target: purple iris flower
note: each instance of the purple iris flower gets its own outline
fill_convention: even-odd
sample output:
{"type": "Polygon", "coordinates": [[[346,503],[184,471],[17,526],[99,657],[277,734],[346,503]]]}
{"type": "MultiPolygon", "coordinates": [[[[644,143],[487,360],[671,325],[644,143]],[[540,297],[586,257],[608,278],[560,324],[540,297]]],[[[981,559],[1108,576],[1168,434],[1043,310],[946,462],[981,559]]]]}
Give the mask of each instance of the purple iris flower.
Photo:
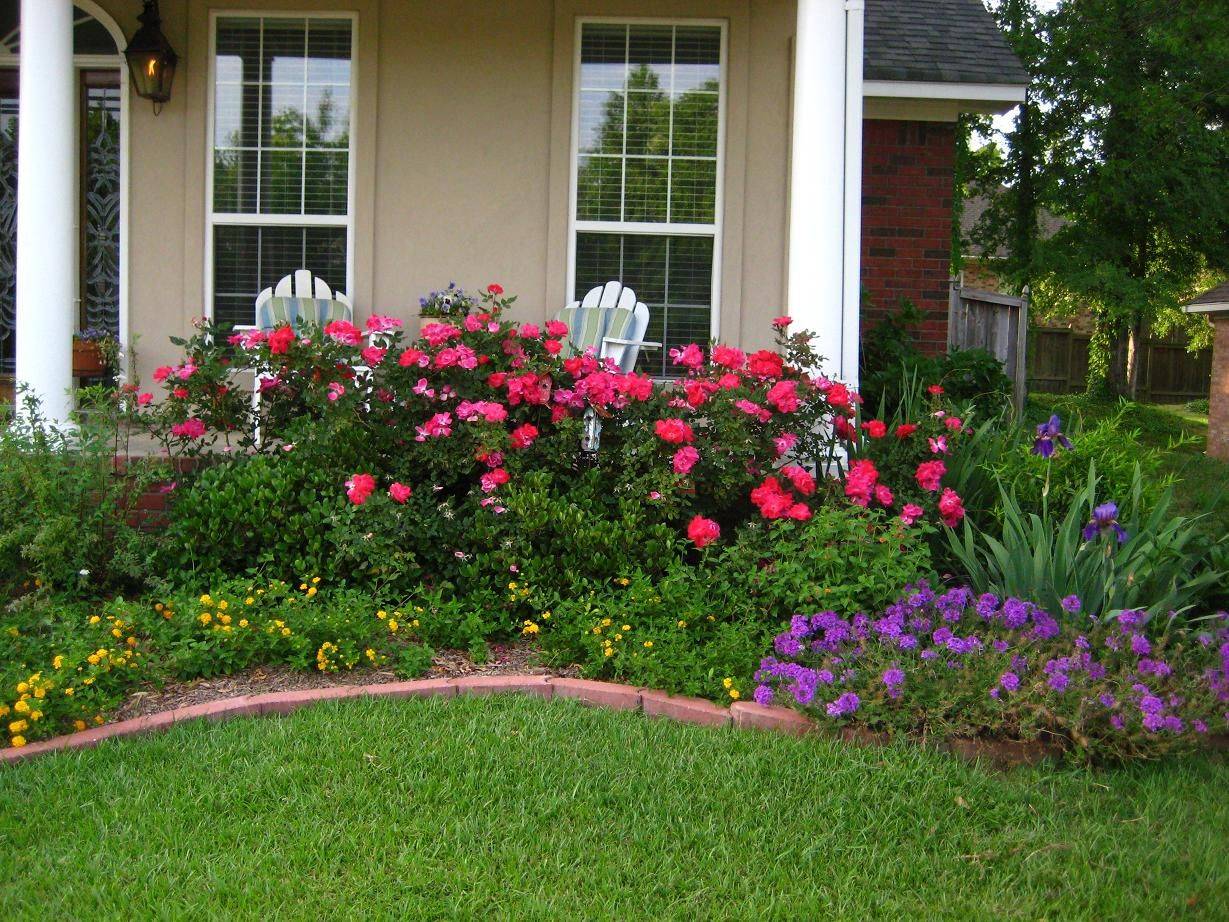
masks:
{"type": "Polygon", "coordinates": [[[1061,432],[1061,419],[1056,413],[1046,422],[1037,426],[1037,433],[1032,452],[1044,458],[1050,458],[1055,450],[1055,443],[1069,451],[1072,447],[1071,441],[1061,432]]]}
{"type": "Polygon", "coordinates": [[[1109,530],[1113,531],[1119,543],[1127,541],[1127,533],[1117,522],[1118,508],[1115,502],[1108,502],[1095,507],[1092,520],[1086,524],[1083,530],[1083,537],[1085,541],[1090,541],[1109,530]]]}

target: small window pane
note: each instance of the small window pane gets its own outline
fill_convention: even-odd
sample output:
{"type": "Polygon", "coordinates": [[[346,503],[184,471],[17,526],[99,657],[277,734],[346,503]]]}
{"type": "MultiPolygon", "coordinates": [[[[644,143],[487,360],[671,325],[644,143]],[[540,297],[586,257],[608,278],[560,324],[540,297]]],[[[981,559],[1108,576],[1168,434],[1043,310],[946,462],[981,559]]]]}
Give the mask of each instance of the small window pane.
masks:
{"type": "Polygon", "coordinates": [[[297,85],[302,86],[306,78],[306,20],[270,18],[263,20],[263,34],[261,54],[262,70],[261,81],[267,83],[297,85]]]}
{"type": "Polygon", "coordinates": [[[630,222],[665,222],[668,218],[667,186],[670,163],[668,159],[635,159],[629,158],[626,162],[625,195],[623,220],[630,222]]]}
{"type": "Polygon", "coordinates": [[[673,26],[638,26],[630,29],[628,44],[629,75],[628,84],[629,89],[641,86],[645,88],[669,90],[671,85],[671,68],[673,56],[673,26]]]}
{"type": "Polygon", "coordinates": [[[306,131],[306,142],[307,147],[334,147],[345,149],[349,147],[350,113],[350,88],[345,85],[314,85],[307,88],[306,131]]]}
{"type": "Polygon", "coordinates": [[[218,86],[215,95],[215,107],[214,142],[216,147],[258,147],[259,143],[260,86],[256,84],[224,84],[218,86]]]}
{"type": "Polygon", "coordinates": [[[582,31],[581,50],[581,88],[586,89],[620,89],[624,88],[627,69],[627,52],[628,30],[626,26],[594,25],[585,25],[582,31]]]}
{"type": "Polygon", "coordinates": [[[702,89],[714,93],[718,91],[720,78],[721,39],[719,30],[706,27],[680,27],[676,30],[673,92],[678,93],[690,90],[702,89]]]}
{"type": "Polygon", "coordinates": [[[579,149],[582,154],[596,153],[611,154],[622,154],[623,147],[625,95],[609,91],[586,91],[581,91],[579,102],[579,149]]]}
{"type": "Polygon", "coordinates": [[[310,214],[333,215],[344,215],[348,213],[347,180],[349,157],[346,152],[321,151],[308,151],[306,155],[305,212],[310,214]]]}
{"type": "Polygon", "coordinates": [[[715,222],[716,161],[710,160],[689,160],[676,158],[672,162],[672,173],[670,187],[670,220],[674,223],[710,224],[715,222]]]}
{"type": "Polygon", "coordinates": [[[304,89],[302,84],[296,86],[263,85],[262,90],[263,98],[261,106],[262,116],[262,127],[261,146],[267,148],[302,148],[304,143],[304,89]]]}
{"type": "Polygon", "coordinates": [[[238,67],[236,80],[259,80],[259,72],[256,66],[259,60],[261,23],[260,19],[250,17],[220,18],[217,23],[216,51],[220,64],[218,70],[219,77],[223,72],[222,62],[228,72],[238,67]]]}
{"type": "Polygon", "coordinates": [[[577,216],[583,220],[620,220],[622,185],[622,159],[610,157],[581,157],[578,167],[577,192],[577,216]]]}
{"type": "Polygon", "coordinates": [[[626,154],[644,154],[664,156],[669,154],[670,114],[669,97],[663,93],[627,93],[627,113],[626,154]]]}
{"type": "Polygon", "coordinates": [[[718,96],[709,94],[690,92],[675,98],[673,113],[673,129],[671,153],[676,156],[702,156],[715,157],[717,153],[718,121],[718,96]]]}
{"type": "Polygon", "coordinates": [[[311,19],[308,23],[307,79],[309,83],[336,83],[349,84],[351,80],[351,25],[349,21],[311,19]]]}
{"type": "Polygon", "coordinates": [[[214,211],[224,213],[255,213],[257,209],[258,179],[258,152],[254,150],[217,150],[214,156],[214,211]]]}
{"type": "Polygon", "coordinates": [[[303,182],[304,152],[297,150],[273,150],[263,152],[261,160],[261,190],[260,211],[264,214],[303,214],[303,182]]]}

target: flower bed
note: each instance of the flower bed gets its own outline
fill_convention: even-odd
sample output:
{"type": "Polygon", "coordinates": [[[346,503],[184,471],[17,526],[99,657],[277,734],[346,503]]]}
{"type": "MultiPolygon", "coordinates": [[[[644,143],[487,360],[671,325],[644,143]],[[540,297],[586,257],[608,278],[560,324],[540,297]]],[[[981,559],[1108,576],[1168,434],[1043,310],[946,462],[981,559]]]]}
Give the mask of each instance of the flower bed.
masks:
{"type": "MultiPolygon", "coordinates": [[[[203,325],[178,363],[155,371],[163,399],[134,385],[119,392],[124,422],[158,437],[177,466],[176,488],[157,497],[167,530],[155,541],[131,528],[127,513],[82,520],[83,540],[70,539],[64,523],[22,522],[32,541],[0,546],[25,580],[0,624],[0,678],[13,746],[103,719],[140,683],[228,674],[262,664],[334,674],[376,664],[409,678],[423,672],[437,648],[484,658],[489,642],[534,641],[552,666],[725,703],[785,693],[856,735],[885,733],[1059,740],[1090,758],[1144,755],[1191,744],[1225,723],[1197,674],[1214,669],[1224,624],[1217,621],[1204,647],[1170,609],[1189,619],[1217,572],[1201,564],[1190,524],[1167,518],[1162,499],[1145,516],[1140,488],[1120,508],[1098,492],[1096,476],[1073,494],[1065,455],[1074,448],[1055,418],[1024,440],[1009,422],[978,422],[971,404],[953,405],[940,384],[912,384],[907,399],[869,419],[856,392],[823,374],[809,334],[775,320],[776,349],[751,352],[720,344],[670,350],[679,379],[663,383],[569,351],[565,324],[510,323],[498,285],[474,299],[453,286],[426,299],[421,335],[410,337],[395,317],[231,334],[203,325]],[[1041,515],[1025,515],[996,472],[1019,450],[1045,468],[1041,515]],[[898,593],[952,569],[982,590],[1019,595],[986,614],[967,591],[898,593]],[[1141,660],[1106,646],[1132,618],[1130,643],[1151,643],[1166,654],[1141,660]],[[1046,504],[1056,458],[1069,507],[1057,523],[1046,504]],[[755,666],[786,624],[777,659],[755,666]],[[255,407],[241,384],[251,372],[262,395],[255,407]],[[82,567],[75,546],[99,548],[82,567]],[[1171,671],[1137,683],[1142,667],[1171,671]],[[101,601],[75,605],[71,595],[92,593],[101,601]]],[[[42,430],[12,428],[0,448],[32,471],[41,470],[42,430]]],[[[0,479],[0,516],[21,514],[20,484],[0,479]]]]}
{"type": "MultiPolygon", "coordinates": [[[[914,735],[1040,741],[1073,750],[1082,758],[1131,758],[1199,747],[1212,729],[1222,733],[1229,719],[1229,615],[1222,613],[1201,630],[1172,626],[1153,637],[1145,633],[1142,612],[1124,612],[1101,623],[1066,623],[1026,600],[974,594],[964,587],[938,593],[922,584],[874,618],[861,614],[845,618],[832,611],[796,618],[774,641],[774,655],[762,660],[753,699],[759,704],[788,703],[829,722],[914,735]]],[[[1067,599],[1068,614],[1078,611],[1078,599],[1067,599]]]]}

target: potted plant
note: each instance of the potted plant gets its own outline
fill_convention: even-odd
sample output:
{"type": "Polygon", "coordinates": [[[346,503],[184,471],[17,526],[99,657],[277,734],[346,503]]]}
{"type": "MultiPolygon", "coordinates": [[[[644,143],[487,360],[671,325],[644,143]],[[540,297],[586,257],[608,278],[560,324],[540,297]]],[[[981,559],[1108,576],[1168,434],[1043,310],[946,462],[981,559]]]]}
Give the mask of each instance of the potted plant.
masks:
{"type": "Polygon", "coordinates": [[[427,297],[420,298],[420,316],[427,318],[442,318],[463,317],[477,307],[477,300],[467,293],[454,282],[450,282],[446,289],[431,292],[427,297]]]}
{"type": "Polygon", "coordinates": [[[91,327],[77,333],[73,338],[72,368],[73,376],[81,378],[93,378],[105,376],[113,371],[117,364],[119,349],[118,340],[105,328],[91,327]]]}

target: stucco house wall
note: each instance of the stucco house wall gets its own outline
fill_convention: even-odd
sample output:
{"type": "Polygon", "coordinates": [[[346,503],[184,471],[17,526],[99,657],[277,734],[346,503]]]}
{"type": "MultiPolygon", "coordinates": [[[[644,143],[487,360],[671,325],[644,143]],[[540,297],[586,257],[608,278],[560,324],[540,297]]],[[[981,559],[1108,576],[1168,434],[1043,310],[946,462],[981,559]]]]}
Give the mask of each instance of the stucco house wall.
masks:
{"type": "MultiPolygon", "coordinates": [[[[360,317],[377,310],[412,319],[419,296],[452,280],[473,289],[495,280],[520,297],[515,313],[526,320],[547,318],[566,302],[575,27],[577,16],[722,19],[728,26],[720,318],[720,337],[751,349],[769,343],[768,321],[783,311],[786,289],[794,0],[349,0],[340,6],[356,13],[354,267],[349,289],[360,317]]],[[[205,309],[210,17],[215,10],[338,12],[337,0],[162,0],[163,30],[182,56],[174,96],[159,115],[134,96],[130,108],[128,313],[138,376],[176,357],[168,336],[185,334],[205,309]]],[[[867,100],[864,139],[862,281],[871,298],[862,326],[906,296],[928,313],[921,337],[926,348],[941,349],[945,328],[955,104],[922,100],[867,100]]],[[[98,0],[130,35],[135,8],[131,0],[98,0]]]]}
{"type": "MultiPolygon", "coordinates": [[[[720,324],[723,338],[753,347],[769,342],[768,321],[781,312],[784,297],[791,53],[796,8],[791,0],[514,0],[497,4],[477,0],[347,0],[358,15],[355,82],[356,134],[355,264],[351,290],[359,316],[375,310],[413,318],[419,296],[452,280],[472,289],[497,280],[520,298],[515,313],[528,320],[550,317],[565,303],[575,20],[576,16],[725,18],[729,29],[720,324]]],[[[336,0],[162,0],[163,30],[182,57],[173,100],[158,114],[137,98],[131,105],[129,314],[139,374],[175,358],[167,337],[184,334],[204,311],[208,136],[210,11],[337,11],[336,0]]],[[[131,30],[129,0],[101,0],[100,5],[131,30]]]]}

